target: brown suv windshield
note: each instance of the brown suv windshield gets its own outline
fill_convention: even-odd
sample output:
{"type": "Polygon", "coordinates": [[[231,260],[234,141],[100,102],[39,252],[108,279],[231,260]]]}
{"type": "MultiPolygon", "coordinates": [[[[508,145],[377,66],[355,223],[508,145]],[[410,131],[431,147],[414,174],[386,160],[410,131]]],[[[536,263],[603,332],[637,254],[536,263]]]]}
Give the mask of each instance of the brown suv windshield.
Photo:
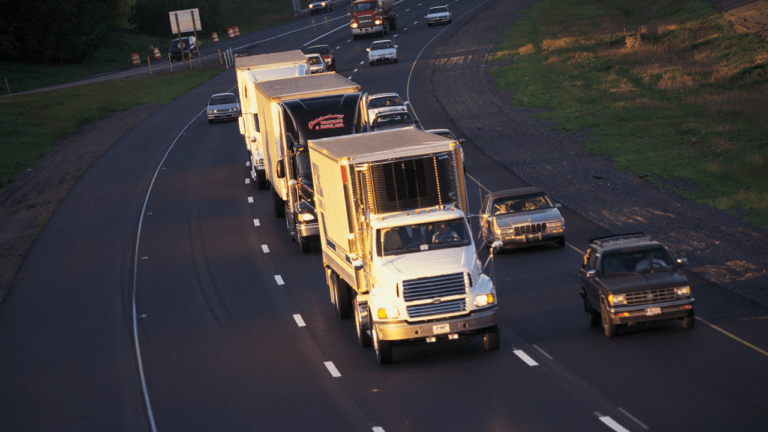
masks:
{"type": "Polygon", "coordinates": [[[606,254],[602,260],[602,273],[603,277],[616,277],[625,276],[629,274],[651,273],[661,271],[669,271],[674,269],[674,265],[666,250],[662,248],[656,248],[626,252],[606,254]]]}

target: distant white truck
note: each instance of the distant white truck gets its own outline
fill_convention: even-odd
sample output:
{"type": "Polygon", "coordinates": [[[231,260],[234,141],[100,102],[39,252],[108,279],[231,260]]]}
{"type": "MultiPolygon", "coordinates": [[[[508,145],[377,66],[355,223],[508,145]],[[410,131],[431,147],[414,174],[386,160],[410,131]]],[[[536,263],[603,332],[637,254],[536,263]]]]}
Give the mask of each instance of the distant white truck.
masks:
{"type": "Polygon", "coordinates": [[[261,135],[265,153],[265,167],[271,184],[272,200],[276,217],[284,217],[291,239],[298,242],[303,253],[311,252],[312,243],[320,239],[314,200],[315,187],[312,180],[311,168],[307,145],[309,140],[359,133],[368,130],[364,99],[359,85],[335,73],[321,74],[255,83],[261,135]]]}
{"type": "Polygon", "coordinates": [[[240,133],[244,136],[246,145],[251,159],[251,178],[259,189],[267,189],[269,185],[264,163],[264,153],[258,118],[258,108],[255,96],[255,83],[278,79],[309,75],[311,70],[306,57],[300,50],[235,58],[235,63],[239,96],[242,114],[239,118],[240,133]]]}
{"type": "Polygon", "coordinates": [[[481,335],[486,351],[500,348],[496,291],[492,280],[482,272],[468,219],[464,174],[460,162],[461,145],[456,141],[415,129],[391,130],[308,141],[315,187],[315,201],[320,230],[323,259],[332,302],[340,319],[354,315],[359,343],[363,346],[374,345],[378,363],[385,364],[392,362],[392,347],[396,345],[441,341],[481,335]]]}

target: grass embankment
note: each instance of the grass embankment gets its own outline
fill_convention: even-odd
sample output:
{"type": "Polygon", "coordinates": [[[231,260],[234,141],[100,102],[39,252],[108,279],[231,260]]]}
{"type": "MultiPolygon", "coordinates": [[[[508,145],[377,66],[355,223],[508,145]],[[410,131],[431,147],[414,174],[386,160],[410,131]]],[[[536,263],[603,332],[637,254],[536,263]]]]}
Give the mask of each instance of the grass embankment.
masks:
{"type": "MultiPolygon", "coordinates": [[[[12,94],[65,83],[106,72],[132,66],[132,53],[138,53],[144,65],[148,57],[154,60],[154,55],[149,46],[157,46],[167,63],[167,48],[173,38],[169,22],[167,35],[162,37],[122,33],[110,41],[109,46],[94,53],[92,57],[82,64],[35,64],[15,62],[0,62],[0,95],[8,94],[8,86],[12,94]],[[6,78],[9,84],[6,88],[6,78]]],[[[265,28],[294,19],[290,1],[284,0],[229,0],[230,6],[225,12],[228,25],[238,25],[241,34],[265,28]]],[[[197,33],[204,47],[213,45],[210,31],[206,31],[203,24],[204,31],[197,33]]],[[[227,33],[218,32],[219,41],[226,41],[228,37],[227,33]]],[[[302,0],[303,8],[307,7],[309,0],[302,0]]]]}
{"type": "Polygon", "coordinates": [[[620,170],[638,175],[651,174],[643,178],[688,198],[737,213],[750,222],[768,226],[768,44],[757,36],[739,33],[709,5],[699,0],[542,0],[523,14],[492,58],[493,72],[501,86],[514,92],[511,103],[522,106],[546,107],[552,110],[540,116],[552,119],[566,132],[589,127],[594,141],[586,149],[612,158],[620,170]],[[514,60],[507,66],[498,65],[510,56],[514,60]]]}
{"type": "Polygon", "coordinates": [[[16,96],[0,99],[0,187],[11,182],[13,174],[34,165],[37,160],[53,149],[52,143],[57,139],[71,136],[78,132],[80,125],[98,120],[108,113],[125,110],[137,105],[151,103],[167,103],[198,86],[218,74],[220,70],[198,70],[180,74],[161,74],[88,85],[47,92],[16,96]]]}

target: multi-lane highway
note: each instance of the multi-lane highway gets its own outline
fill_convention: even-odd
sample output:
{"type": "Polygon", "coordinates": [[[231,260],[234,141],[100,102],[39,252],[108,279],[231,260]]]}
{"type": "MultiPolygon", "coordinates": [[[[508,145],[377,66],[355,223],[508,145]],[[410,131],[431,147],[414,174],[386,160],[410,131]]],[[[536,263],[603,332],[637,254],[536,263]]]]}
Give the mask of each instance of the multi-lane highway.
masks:
{"type": "MultiPolygon", "coordinates": [[[[465,431],[469,430],[560,431],[680,431],[765,430],[768,426],[768,312],[756,304],[689,274],[698,317],[695,329],[683,330],[678,322],[624,330],[612,340],[588,326],[579,294],[578,269],[588,240],[607,232],[564,207],[568,245],[564,248],[538,248],[496,256],[495,267],[501,322],[501,350],[485,353],[480,338],[394,349],[394,364],[379,367],[372,349],[358,346],[353,322],[337,320],[326,286],[320,253],[302,254],[272,210],[269,194],[248,183],[247,153],[236,122],[208,125],[203,110],[210,94],[232,90],[237,83],[232,69],[162,108],[122,138],[89,169],[57,208],[26,258],[21,280],[0,309],[0,431],[87,431],[465,431]]],[[[424,129],[448,127],[464,137],[437,101],[431,87],[436,51],[450,46],[452,36],[506,0],[405,0],[395,3],[400,27],[391,34],[399,46],[399,63],[370,67],[365,50],[374,39],[352,41],[345,9],[309,17],[240,38],[235,48],[244,55],[282,51],[322,43],[334,48],[340,74],[355,81],[368,93],[395,92],[408,99],[424,129]],[[424,18],[429,7],[448,3],[454,17],[451,26],[428,27],[424,18]]],[[[472,210],[481,206],[477,190],[498,190],[526,185],[523,181],[468,140],[465,147],[472,210]]]]}

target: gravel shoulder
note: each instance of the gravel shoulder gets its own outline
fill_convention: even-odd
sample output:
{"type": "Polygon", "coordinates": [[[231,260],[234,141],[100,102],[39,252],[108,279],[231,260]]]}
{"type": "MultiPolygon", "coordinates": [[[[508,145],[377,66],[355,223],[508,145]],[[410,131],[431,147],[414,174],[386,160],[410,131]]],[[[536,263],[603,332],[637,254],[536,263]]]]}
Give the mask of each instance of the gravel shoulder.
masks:
{"type": "MultiPolygon", "coordinates": [[[[768,307],[768,230],[742,222],[735,216],[681,198],[650,183],[616,170],[611,160],[594,156],[581,148],[590,138],[589,130],[563,135],[532,116],[541,110],[510,106],[508,95],[494,86],[487,59],[488,54],[514,23],[515,13],[534,4],[535,0],[499,1],[458,32],[443,49],[434,71],[434,86],[438,99],[461,129],[480,149],[512,170],[530,184],[543,187],[560,202],[602,227],[616,233],[644,231],[669,246],[674,255],[688,257],[691,264],[688,269],[704,278],[768,307]]],[[[17,173],[13,183],[0,189],[0,304],[7,293],[18,280],[18,271],[35,238],[69,189],[97,158],[124,134],[160,108],[161,104],[151,104],[112,114],[97,122],[86,125],[73,137],[53,143],[56,149],[41,159],[32,169],[17,173]]],[[[766,1],[751,2],[753,9],[742,10],[746,2],[733,0],[713,0],[725,14],[750,18],[751,32],[758,33],[767,28],[768,16],[762,12],[766,1]],[[763,24],[751,23],[762,16],[763,24]]]]}
{"type": "Polygon", "coordinates": [[[546,121],[532,117],[543,110],[510,106],[508,93],[495,87],[487,59],[489,53],[513,24],[522,3],[533,4],[534,2],[510,2],[500,1],[484,12],[455,35],[444,48],[436,65],[433,82],[437,98],[461,130],[485,153],[503,164],[530,184],[544,188],[557,200],[596,224],[614,233],[643,231],[667,245],[674,256],[686,256],[690,263],[687,269],[706,279],[768,307],[768,230],[741,221],[734,215],[687,200],[637,177],[618,171],[610,159],[599,157],[583,150],[583,145],[591,140],[589,130],[566,134],[553,130],[546,121]]]}

